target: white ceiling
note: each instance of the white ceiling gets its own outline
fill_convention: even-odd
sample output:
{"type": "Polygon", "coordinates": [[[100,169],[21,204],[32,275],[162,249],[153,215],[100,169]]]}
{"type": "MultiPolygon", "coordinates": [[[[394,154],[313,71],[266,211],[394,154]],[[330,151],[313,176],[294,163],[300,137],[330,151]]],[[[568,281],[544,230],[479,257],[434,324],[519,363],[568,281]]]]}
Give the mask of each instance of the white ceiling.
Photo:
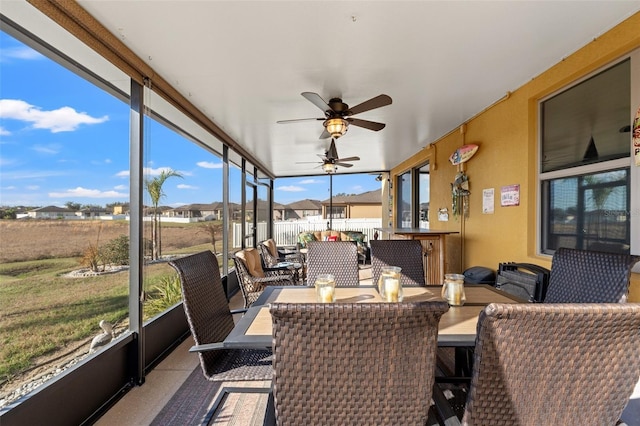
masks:
{"type": "Polygon", "coordinates": [[[276,120],[321,117],[323,112],[299,94],[305,91],[316,92],[326,100],[338,96],[352,106],[383,93],[391,97],[394,104],[360,114],[356,117],[386,123],[386,129],[376,132],[352,126],[336,143],[340,157],[358,156],[362,159],[349,169],[339,168],[338,172],[368,172],[388,170],[514,90],[639,10],[640,1],[187,1],[110,1],[78,0],[83,7],[242,146],[262,162],[275,176],[296,176],[321,172],[311,164],[296,163],[314,161],[328,148],[330,140],[318,140],[323,128],[320,121],[276,125],[276,120]]]}

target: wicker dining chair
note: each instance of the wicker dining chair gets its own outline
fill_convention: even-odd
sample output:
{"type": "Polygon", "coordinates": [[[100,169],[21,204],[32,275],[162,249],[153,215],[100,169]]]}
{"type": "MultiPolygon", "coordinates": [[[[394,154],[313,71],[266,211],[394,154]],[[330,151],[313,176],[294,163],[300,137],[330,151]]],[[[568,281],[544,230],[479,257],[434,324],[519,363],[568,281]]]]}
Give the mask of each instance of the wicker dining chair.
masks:
{"type": "Polygon", "coordinates": [[[359,286],[359,269],[357,247],[353,242],[345,241],[312,241],[307,244],[307,284],[313,286],[318,274],[333,274],[336,281],[336,286],[359,286]]]}
{"type": "Polygon", "coordinates": [[[271,350],[237,350],[223,349],[221,343],[234,328],[234,322],[222,284],[217,260],[211,251],[204,251],[199,253],[170,261],[169,265],[177,271],[182,286],[183,306],[195,345],[189,351],[198,353],[203,374],[209,381],[233,381],[272,380],[271,350]]]}
{"type": "Polygon", "coordinates": [[[254,248],[247,248],[239,251],[235,253],[233,259],[240,289],[242,293],[244,302],[244,307],[247,308],[253,304],[263,292],[265,287],[271,285],[283,286],[288,285],[295,285],[296,281],[291,271],[280,269],[275,269],[263,268],[261,258],[258,250],[254,248]]]}
{"type": "Polygon", "coordinates": [[[640,260],[639,256],[564,248],[558,248],[553,255],[548,288],[543,303],[611,303],[626,302],[627,298],[631,270],[634,264],[640,260]]]}
{"type": "Polygon", "coordinates": [[[390,266],[396,266],[401,267],[401,282],[403,286],[426,286],[425,276],[424,271],[422,246],[419,240],[372,240],[370,243],[371,249],[372,281],[374,285],[377,285],[383,267],[390,266]]]}
{"type": "MultiPolygon", "coordinates": [[[[640,332],[640,305],[612,303],[608,304],[489,304],[479,316],[473,372],[462,423],[468,425],[615,425],[632,393],[640,375],[640,332]]],[[[439,407],[446,407],[436,389],[434,396],[439,407]]],[[[446,412],[447,424],[455,424],[456,417],[446,412]]]]}
{"type": "Polygon", "coordinates": [[[273,393],[277,425],[425,425],[428,417],[433,383],[438,327],[441,315],[449,309],[445,302],[415,302],[411,303],[366,303],[302,304],[273,303],[270,308],[273,325],[273,340],[274,366],[273,393]]]}

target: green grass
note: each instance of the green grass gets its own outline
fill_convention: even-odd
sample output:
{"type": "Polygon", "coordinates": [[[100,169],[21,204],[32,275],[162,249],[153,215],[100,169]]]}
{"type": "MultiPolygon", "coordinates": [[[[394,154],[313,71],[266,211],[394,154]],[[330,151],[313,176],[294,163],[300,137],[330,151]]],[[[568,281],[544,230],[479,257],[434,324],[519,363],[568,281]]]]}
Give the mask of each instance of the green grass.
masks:
{"type": "MultiPolygon", "coordinates": [[[[128,310],[129,274],[125,272],[82,278],[63,278],[63,274],[79,268],[77,259],[69,258],[0,264],[0,383],[14,375],[36,364],[40,357],[77,346],[79,342],[88,341],[101,331],[97,323],[103,319],[109,322],[128,326],[128,310]]],[[[166,264],[160,263],[145,267],[145,291],[152,297],[160,292],[155,288],[163,282],[176,276],[174,270],[166,264]]],[[[145,313],[145,320],[157,312],[150,310],[145,313]]]]}

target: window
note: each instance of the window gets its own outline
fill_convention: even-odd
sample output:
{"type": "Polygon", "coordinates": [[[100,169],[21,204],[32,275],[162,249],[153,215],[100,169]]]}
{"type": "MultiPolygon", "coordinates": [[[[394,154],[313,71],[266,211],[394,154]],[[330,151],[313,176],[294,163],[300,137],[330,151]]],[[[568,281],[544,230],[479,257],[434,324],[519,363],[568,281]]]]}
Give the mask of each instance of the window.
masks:
{"type": "Polygon", "coordinates": [[[540,106],[541,128],[540,184],[541,188],[541,252],[550,254],[560,247],[596,250],[620,253],[631,253],[631,202],[632,184],[630,162],[630,137],[629,126],[631,114],[631,60],[629,58],[541,102],[540,106]]]}
{"type": "Polygon", "coordinates": [[[408,228],[412,227],[413,220],[412,219],[412,193],[411,180],[412,172],[408,171],[398,176],[397,183],[397,213],[396,226],[403,228],[408,228]]]}
{"type": "Polygon", "coordinates": [[[417,169],[417,177],[416,192],[418,197],[418,202],[417,204],[419,209],[418,222],[419,228],[429,228],[429,214],[430,192],[430,184],[429,163],[417,169]]]}

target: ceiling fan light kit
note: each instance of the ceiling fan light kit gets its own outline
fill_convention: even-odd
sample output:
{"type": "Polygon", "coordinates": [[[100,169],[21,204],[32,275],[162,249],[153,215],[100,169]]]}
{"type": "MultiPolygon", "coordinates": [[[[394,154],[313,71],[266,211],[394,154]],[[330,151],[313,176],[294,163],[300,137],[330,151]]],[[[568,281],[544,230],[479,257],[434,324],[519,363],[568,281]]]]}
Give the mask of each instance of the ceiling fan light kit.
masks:
{"type": "Polygon", "coordinates": [[[335,164],[326,162],[322,165],[323,171],[329,174],[332,174],[336,172],[337,168],[335,164]]]}
{"type": "Polygon", "coordinates": [[[347,132],[348,128],[348,122],[341,118],[331,118],[323,122],[323,124],[327,131],[331,136],[332,138],[336,139],[342,136],[347,132]]]}

